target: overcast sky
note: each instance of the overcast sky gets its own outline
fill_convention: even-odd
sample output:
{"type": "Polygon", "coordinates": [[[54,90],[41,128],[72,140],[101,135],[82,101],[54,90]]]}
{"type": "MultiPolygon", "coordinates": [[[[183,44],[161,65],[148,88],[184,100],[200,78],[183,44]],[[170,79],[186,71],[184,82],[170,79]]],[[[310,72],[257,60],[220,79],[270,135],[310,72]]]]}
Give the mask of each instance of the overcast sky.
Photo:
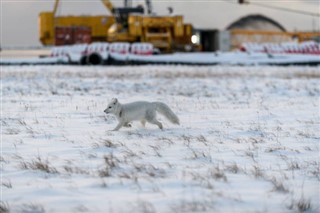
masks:
{"type": "MultiPolygon", "coordinates": [[[[289,31],[299,30],[300,31],[311,31],[320,28],[320,17],[311,16],[266,8],[254,4],[257,3],[289,9],[304,11],[312,13],[320,13],[320,0],[248,0],[253,4],[246,5],[240,5],[236,4],[237,0],[153,0],[152,2],[155,13],[163,15],[168,13],[167,7],[173,7],[175,14],[183,15],[185,22],[191,23],[197,28],[219,29],[223,30],[231,23],[241,17],[251,14],[262,14],[271,18],[277,21],[289,31]]],[[[0,0],[1,4],[0,19],[1,17],[1,46],[5,47],[18,46],[41,46],[38,37],[38,15],[40,12],[53,10],[54,0],[0,0]]],[[[109,15],[110,13],[103,5],[100,0],[62,0],[57,15],[109,15]]],[[[109,0],[116,6],[122,6],[124,0],[109,0]]],[[[144,2],[143,0],[133,0],[134,4],[140,4],[144,2]]]]}

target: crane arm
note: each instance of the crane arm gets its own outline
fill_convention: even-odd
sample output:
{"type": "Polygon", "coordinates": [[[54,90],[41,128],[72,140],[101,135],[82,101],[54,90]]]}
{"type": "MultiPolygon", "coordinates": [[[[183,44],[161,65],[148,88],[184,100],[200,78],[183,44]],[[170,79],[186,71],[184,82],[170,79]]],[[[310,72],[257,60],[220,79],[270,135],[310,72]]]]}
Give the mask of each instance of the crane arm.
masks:
{"type": "Polygon", "coordinates": [[[114,10],[113,4],[108,0],[101,0],[105,7],[112,13],[113,13],[113,8],[114,10]]]}
{"type": "Polygon", "coordinates": [[[55,0],[55,2],[53,11],[53,15],[54,17],[56,13],[58,8],[59,2],[61,0],[55,0]]]}

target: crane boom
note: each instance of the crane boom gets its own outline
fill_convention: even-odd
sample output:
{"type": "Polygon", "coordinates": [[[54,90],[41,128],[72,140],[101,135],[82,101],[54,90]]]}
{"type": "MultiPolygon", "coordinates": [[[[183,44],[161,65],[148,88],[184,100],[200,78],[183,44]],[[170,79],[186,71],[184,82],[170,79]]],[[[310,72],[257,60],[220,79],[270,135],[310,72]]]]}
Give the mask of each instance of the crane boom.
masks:
{"type": "Polygon", "coordinates": [[[56,13],[58,8],[59,2],[61,0],[56,0],[54,6],[53,12],[53,16],[55,16],[56,13]]]}
{"type": "Polygon", "coordinates": [[[113,12],[114,8],[112,3],[108,0],[101,0],[105,7],[113,14],[113,12]]]}

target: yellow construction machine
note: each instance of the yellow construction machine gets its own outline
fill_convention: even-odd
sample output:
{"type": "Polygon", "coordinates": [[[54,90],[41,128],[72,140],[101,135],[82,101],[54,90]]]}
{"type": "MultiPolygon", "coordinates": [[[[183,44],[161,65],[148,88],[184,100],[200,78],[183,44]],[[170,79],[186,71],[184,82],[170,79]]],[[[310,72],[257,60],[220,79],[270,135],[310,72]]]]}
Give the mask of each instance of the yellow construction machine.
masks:
{"type": "Polygon", "coordinates": [[[39,18],[39,36],[40,40],[43,45],[57,45],[79,43],[88,43],[97,41],[118,42],[147,42],[151,43],[162,52],[183,51],[191,51],[195,48],[191,41],[193,29],[191,24],[184,24],[182,15],[175,15],[159,16],[152,14],[151,0],[146,0],[147,12],[145,15],[143,6],[133,7],[129,7],[129,1],[125,0],[125,7],[114,7],[109,0],[101,0],[105,7],[113,14],[109,16],[56,16],[56,12],[59,4],[59,0],[55,0],[54,11],[40,13],[39,18]],[[79,28],[84,27],[90,30],[79,30],[79,28]],[[83,39],[89,35],[90,39],[83,39]],[[66,30],[63,28],[73,28],[66,30]],[[74,36],[69,36],[73,32],[74,36]],[[88,35],[80,35],[84,33],[88,35]],[[58,42],[60,38],[62,41],[58,42]]]}
{"type": "MultiPolygon", "coordinates": [[[[90,29],[90,33],[91,41],[106,41],[106,37],[108,30],[115,22],[114,16],[56,16],[56,14],[60,0],[55,0],[54,8],[53,11],[47,12],[43,12],[39,14],[38,22],[39,24],[39,39],[43,45],[55,45],[56,39],[58,35],[56,35],[56,29],[59,27],[63,27],[67,28],[74,27],[86,27],[90,29]]],[[[76,42],[71,41],[72,44],[76,42]]]]}

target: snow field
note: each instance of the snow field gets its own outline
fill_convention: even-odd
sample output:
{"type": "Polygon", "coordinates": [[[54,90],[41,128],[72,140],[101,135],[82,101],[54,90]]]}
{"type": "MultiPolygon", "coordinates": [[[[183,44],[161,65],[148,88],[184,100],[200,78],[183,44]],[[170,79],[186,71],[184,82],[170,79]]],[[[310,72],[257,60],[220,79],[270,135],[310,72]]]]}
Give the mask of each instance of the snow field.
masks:
{"type": "Polygon", "coordinates": [[[319,183],[320,179],[319,154],[319,118],[320,72],[318,67],[243,67],[213,66],[209,67],[187,66],[76,67],[72,66],[2,66],[1,71],[2,96],[1,107],[1,208],[13,212],[300,212],[319,212],[319,183]],[[144,129],[139,122],[133,122],[131,128],[123,128],[117,132],[109,131],[117,125],[115,117],[102,113],[107,104],[114,96],[122,103],[141,100],[166,102],[180,119],[181,126],[173,125],[159,115],[159,119],[164,125],[164,130],[159,130],[157,126],[148,123],[144,129]]]}

